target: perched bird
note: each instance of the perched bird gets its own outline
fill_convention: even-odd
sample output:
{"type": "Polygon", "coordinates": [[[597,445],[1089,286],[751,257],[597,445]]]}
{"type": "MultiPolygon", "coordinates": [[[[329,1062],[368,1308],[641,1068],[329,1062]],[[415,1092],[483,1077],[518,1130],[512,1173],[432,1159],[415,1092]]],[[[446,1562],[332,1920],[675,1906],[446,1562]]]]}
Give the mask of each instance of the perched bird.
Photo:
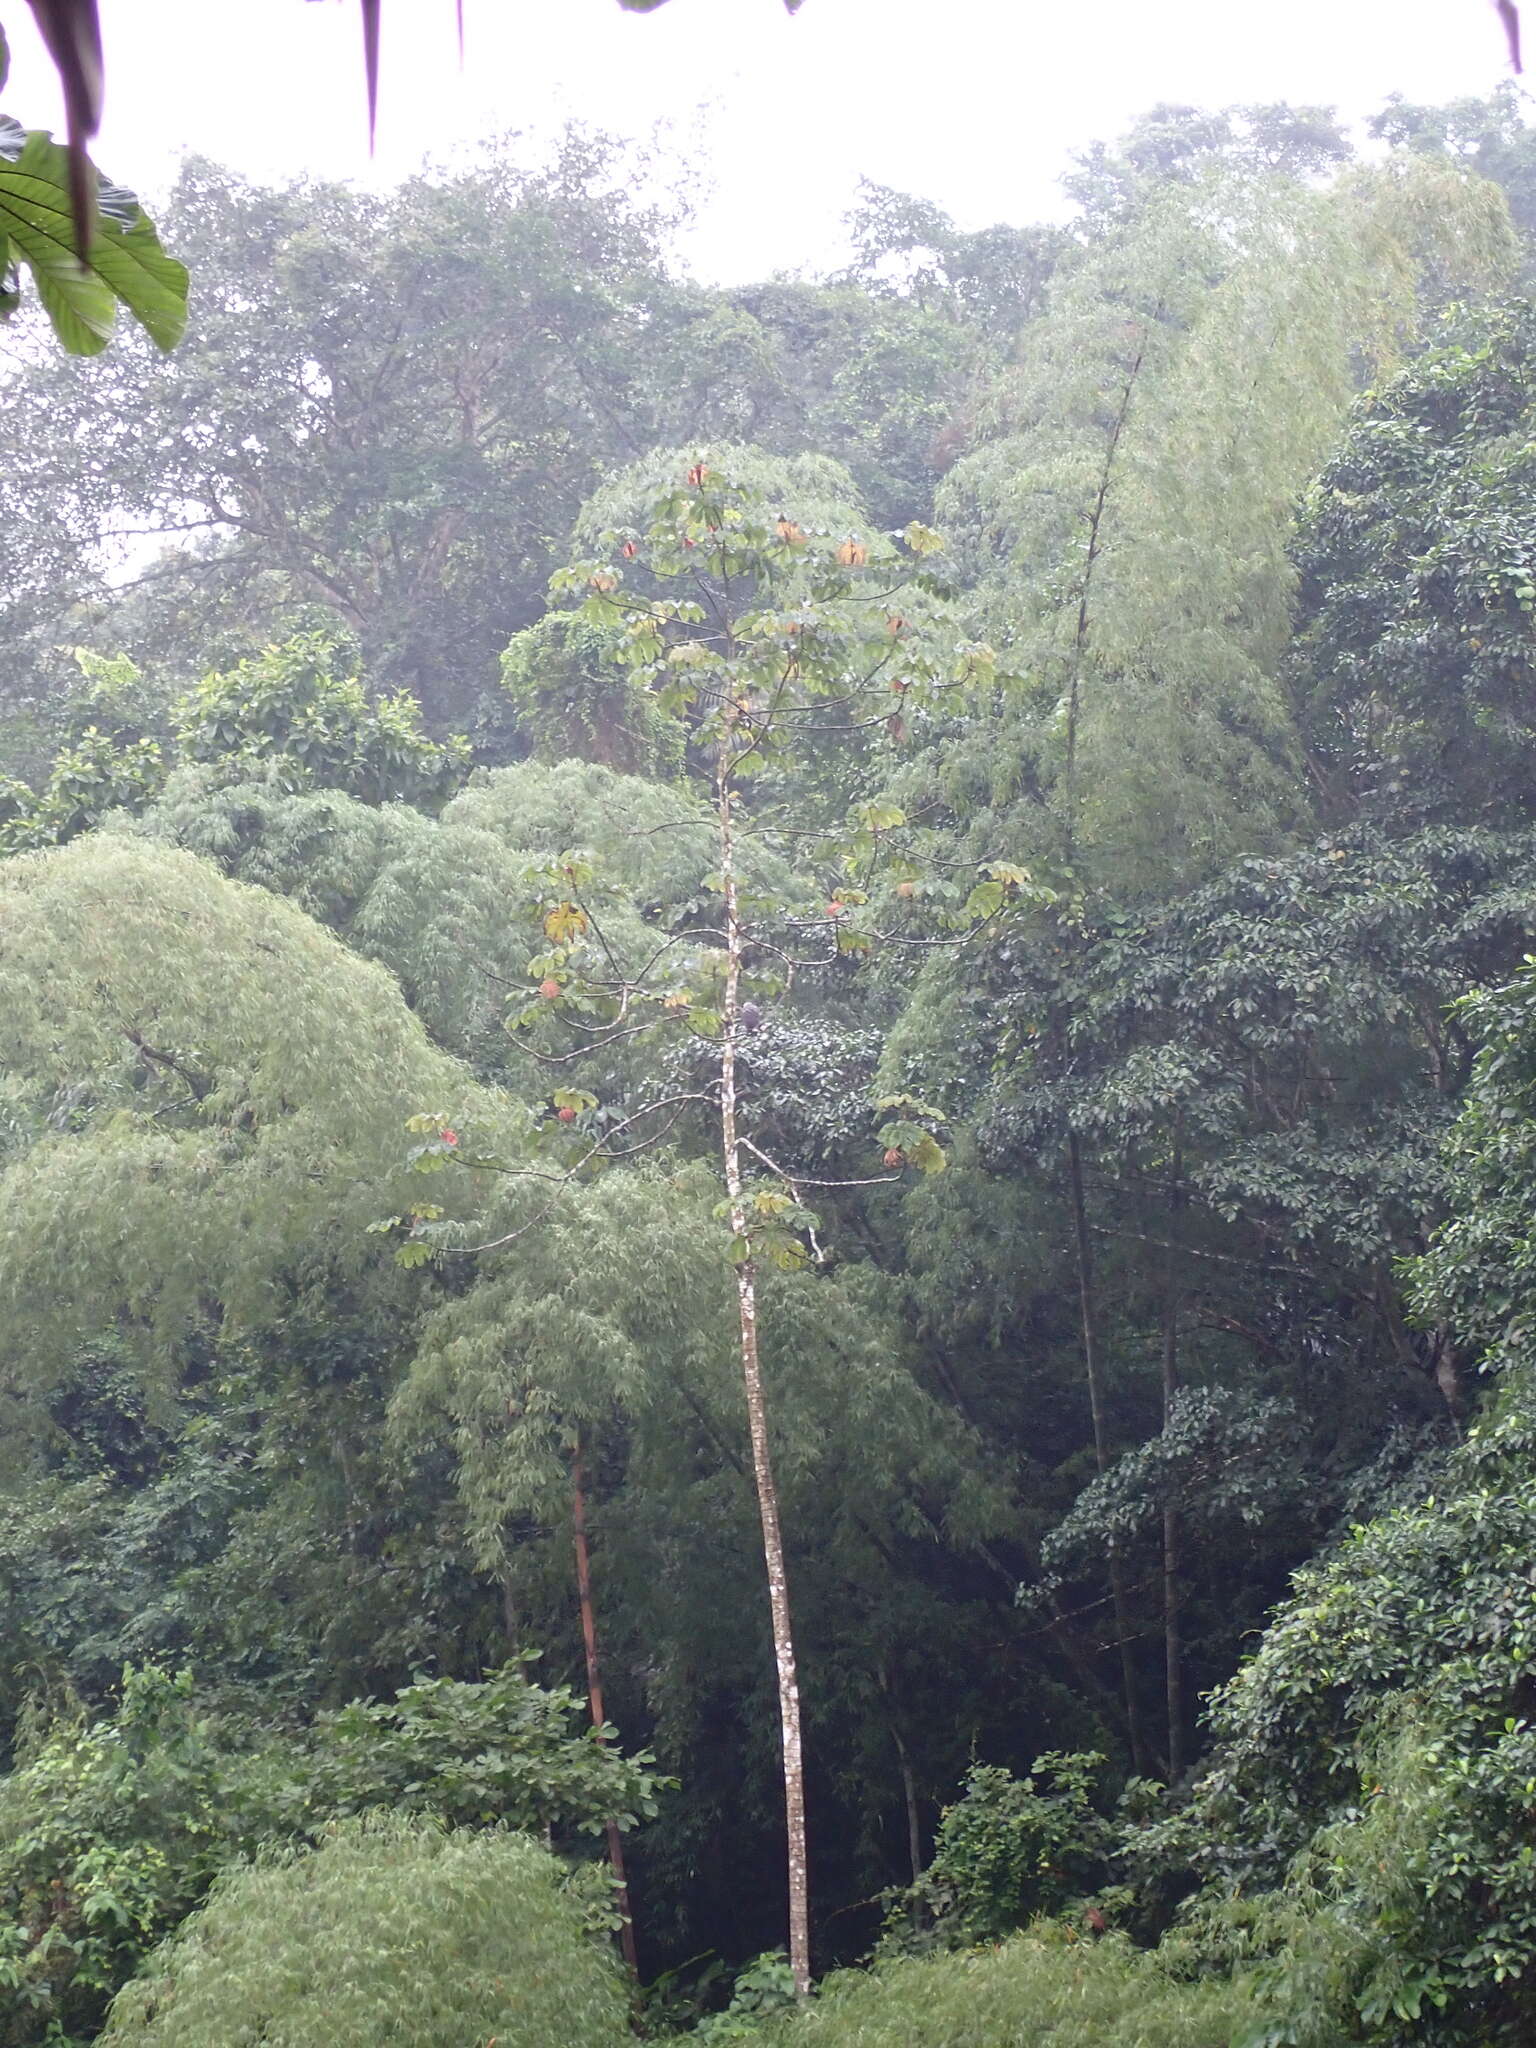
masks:
{"type": "Polygon", "coordinates": [[[762,1020],[762,1012],[755,1002],[749,1000],[740,1007],[739,1019],[742,1030],[749,1033],[757,1030],[762,1020]]]}

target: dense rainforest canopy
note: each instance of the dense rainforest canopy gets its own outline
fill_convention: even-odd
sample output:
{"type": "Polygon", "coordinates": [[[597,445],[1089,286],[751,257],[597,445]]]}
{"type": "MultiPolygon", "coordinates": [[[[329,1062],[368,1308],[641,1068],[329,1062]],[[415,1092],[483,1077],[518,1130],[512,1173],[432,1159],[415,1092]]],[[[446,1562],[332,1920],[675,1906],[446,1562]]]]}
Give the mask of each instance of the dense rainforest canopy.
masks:
{"type": "Polygon", "coordinates": [[[0,2042],[617,2045],[638,2035],[837,2048],[1058,2041],[1111,2048],[1521,2043],[1535,2030],[1536,960],[1536,146],[1514,99],[1386,108],[1361,149],[1322,108],[1162,106],[1070,167],[1066,224],[961,230],[919,196],[865,188],[844,274],[705,287],[669,253],[682,202],[582,131],[537,162],[505,146],[381,196],[188,164],[157,231],[196,279],[188,334],[124,333],[88,362],[53,347],[43,306],[17,310],[0,445],[0,1591],[0,2042]]]}

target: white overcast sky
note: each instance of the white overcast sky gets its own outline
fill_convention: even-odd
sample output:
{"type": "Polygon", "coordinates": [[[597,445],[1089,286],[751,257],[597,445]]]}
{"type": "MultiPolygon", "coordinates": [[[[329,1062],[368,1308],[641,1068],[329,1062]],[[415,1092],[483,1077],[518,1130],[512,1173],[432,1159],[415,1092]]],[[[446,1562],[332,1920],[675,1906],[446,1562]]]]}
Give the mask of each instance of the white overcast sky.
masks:
{"type": "MultiPolygon", "coordinates": [[[[498,129],[550,130],[571,116],[631,136],[666,121],[697,179],[703,209],[685,253],[700,276],[727,281],[837,261],[840,223],[862,176],[934,199],[965,226],[1035,219],[1061,209],[1055,186],[1071,149],[1114,133],[1158,99],[1212,105],[1260,99],[1332,104],[1357,121],[1395,90],[1417,100],[1486,93],[1510,71],[1491,0],[886,0],[807,0],[793,19],[778,0],[676,0],[646,17],[622,13],[613,0],[464,0],[467,45],[461,70],[451,0],[385,0],[378,151],[369,160],[356,0],[102,0],[109,93],[97,161],[153,202],[186,149],[211,155],[258,179],[310,173],[376,183],[498,129]]],[[[56,85],[23,8],[5,13],[16,49],[3,106],[32,126],[61,126],[56,85]]],[[[1526,21],[1536,65],[1536,4],[1526,21]]]]}

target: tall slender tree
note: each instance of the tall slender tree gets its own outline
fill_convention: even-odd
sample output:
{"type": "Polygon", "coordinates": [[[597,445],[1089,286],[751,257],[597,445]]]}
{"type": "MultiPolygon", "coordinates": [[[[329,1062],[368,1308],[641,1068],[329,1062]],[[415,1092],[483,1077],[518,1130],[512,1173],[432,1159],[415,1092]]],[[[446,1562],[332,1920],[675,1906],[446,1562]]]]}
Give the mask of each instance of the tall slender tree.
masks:
{"type": "MultiPolygon", "coordinates": [[[[824,1259],[811,1190],[853,1184],[808,1176],[771,1154],[752,1099],[750,1043],[765,1005],[802,980],[835,975],[887,938],[918,946],[958,944],[1027,880],[1001,865],[976,877],[949,930],[886,929],[870,907],[880,889],[898,913],[910,906],[921,870],[904,814],[878,796],[887,750],[994,664],[991,650],[968,641],[922,570],[939,538],[914,525],[899,546],[865,531],[817,528],[701,459],[674,457],[655,465],[632,524],[601,533],[598,553],[555,577],[639,683],[680,726],[700,816],[711,818],[713,871],[704,884],[720,909],[657,939],[644,958],[624,958],[607,935],[601,888],[590,861],[574,853],[546,864],[538,881],[546,948],[528,963],[534,996],[512,1021],[555,1074],[659,1033],[677,1041],[675,1086],[606,1106],[590,1090],[556,1087],[546,1128],[547,1160],[507,1167],[515,1179],[556,1184],[508,1231],[476,1249],[490,1253],[537,1226],[571,1178],[660,1144],[681,1128],[712,1129],[723,1194],[717,1212],[733,1269],[737,1335],[774,1648],[787,1832],[790,1960],[798,1993],[810,1988],[809,1889],[801,1703],[785,1532],[775,1471],[760,1332],[762,1262],[792,1270],[824,1259]],[[806,756],[843,747],[844,778],[806,775],[806,756]]],[[[862,1186],[941,1166],[943,1155],[920,1103],[893,1096],[875,1138],[883,1163],[862,1186]]],[[[428,1118],[427,1158],[451,1148],[428,1118]]],[[[403,1249],[425,1257],[435,1240],[430,1226],[403,1249]]]]}

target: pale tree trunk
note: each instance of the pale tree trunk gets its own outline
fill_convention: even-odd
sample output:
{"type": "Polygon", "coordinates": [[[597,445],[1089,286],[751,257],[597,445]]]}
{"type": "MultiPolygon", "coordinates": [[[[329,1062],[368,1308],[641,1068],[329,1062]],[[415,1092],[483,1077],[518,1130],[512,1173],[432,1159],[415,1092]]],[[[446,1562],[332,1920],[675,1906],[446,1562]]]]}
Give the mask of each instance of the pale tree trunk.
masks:
{"type": "Polygon", "coordinates": [[[891,1730],[898,1757],[904,1798],[912,1883],[914,1894],[910,1918],[914,1933],[920,1931],[921,1911],[915,1891],[923,1873],[921,1822],[916,1783],[907,1748],[899,1730],[893,1725],[891,1730]]]}
{"type": "MultiPolygon", "coordinates": [[[[797,1997],[805,1998],[810,1991],[807,1854],[800,1702],[778,1499],[772,1470],[759,1351],[754,1261],[746,1256],[736,1266],[741,1360],[768,1584],[781,1725],[787,1840],[790,1963],[797,1997]]],[[[723,768],[717,787],[722,890],[727,945],[720,1062],[722,1159],[734,1236],[746,1240],[749,1221],[743,1201],[740,1146],[738,1137],[736,1054],[743,944],[739,921],[731,787],[723,768]]]]}
{"type": "MultiPolygon", "coordinates": [[[[519,1620],[510,1565],[504,1565],[499,1575],[499,1588],[501,1596],[503,1629],[509,1658],[517,1658],[522,1647],[519,1620]]],[[[527,1667],[520,1667],[525,1677],[527,1667]]]]}
{"type": "MultiPolygon", "coordinates": [[[[897,1754],[903,1792],[913,1893],[910,1918],[914,1934],[921,1930],[921,1907],[915,1892],[923,1871],[921,1822],[916,1782],[907,1745],[899,1728],[894,1701],[890,1709],[890,1731],[897,1754]]],[[[890,1701],[893,1690],[888,1669],[882,1668],[878,1674],[881,1693],[890,1701]]]]}
{"type": "MultiPolygon", "coordinates": [[[[594,1728],[601,1730],[606,1723],[601,1682],[586,1525],[583,1444],[578,1434],[572,1461],[572,1514],[578,1593],[587,1672],[589,1707],[594,1728]]],[[[638,1980],[639,1970],[621,1832],[614,1818],[605,1823],[609,1859],[616,1885],[617,1906],[621,1917],[620,1945],[631,1976],[638,1980]]]]}
{"type": "MultiPolygon", "coordinates": [[[[1108,1468],[1108,1440],[1098,1353],[1098,1325],[1091,1247],[1087,1223],[1080,1145],[1075,1131],[1068,1138],[1069,1193],[1078,1269],[1082,1349],[1090,1408],[1096,1467],[1101,1475],[1108,1468]]],[[[1136,1695],[1123,1567],[1112,1538],[1108,1545],[1108,1566],[1115,1631],[1118,1644],[1126,1722],[1134,1770],[1141,1775],[1147,1771],[1147,1758],[1136,1695]]]]}

